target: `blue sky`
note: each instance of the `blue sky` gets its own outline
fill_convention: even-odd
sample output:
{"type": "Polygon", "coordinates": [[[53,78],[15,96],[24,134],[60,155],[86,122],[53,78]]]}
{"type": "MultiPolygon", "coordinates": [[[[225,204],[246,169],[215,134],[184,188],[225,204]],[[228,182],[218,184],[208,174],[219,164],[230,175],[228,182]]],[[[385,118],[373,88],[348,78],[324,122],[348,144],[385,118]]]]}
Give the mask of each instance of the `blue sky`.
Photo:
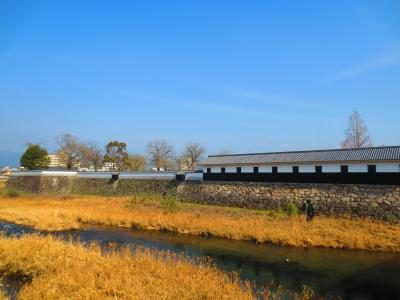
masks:
{"type": "Polygon", "coordinates": [[[224,150],[236,152],[255,152],[338,147],[344,135],[349,114],[356,108],[366,122],[375,145],[400,145],[400,1],[6,1],[0,1],[0,150],[21,152],[27,142],[40,143],[51,151],[56,150],[54,138],[62,133],[71,133],[85,140],[102,144],[115,139],[127,142],[131,153],[143,153],[148,140],[163,138],[173,144],[178,152],[189,140],[205,146],[210,154],[224,150]]]}

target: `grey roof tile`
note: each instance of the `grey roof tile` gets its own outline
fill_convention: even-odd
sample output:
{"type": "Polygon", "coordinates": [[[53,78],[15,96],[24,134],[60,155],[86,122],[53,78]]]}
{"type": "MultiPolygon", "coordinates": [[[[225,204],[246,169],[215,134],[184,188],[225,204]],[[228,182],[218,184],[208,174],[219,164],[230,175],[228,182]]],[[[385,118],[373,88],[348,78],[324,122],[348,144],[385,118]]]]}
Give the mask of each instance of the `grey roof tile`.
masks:
{"type": "Polygon", "coordinates": [[[210,155],[202,164],[203,166],[220,165],[256,164],[260,164],[305,163],[327,163],[350,162],[366,162],[391,161],[400,162],[400,146],[385,146],[381,147],[375,147],[351,149],[312,150],[308,151],[279,152],[263,153],[238,154],[220,155],[210,155]]]}

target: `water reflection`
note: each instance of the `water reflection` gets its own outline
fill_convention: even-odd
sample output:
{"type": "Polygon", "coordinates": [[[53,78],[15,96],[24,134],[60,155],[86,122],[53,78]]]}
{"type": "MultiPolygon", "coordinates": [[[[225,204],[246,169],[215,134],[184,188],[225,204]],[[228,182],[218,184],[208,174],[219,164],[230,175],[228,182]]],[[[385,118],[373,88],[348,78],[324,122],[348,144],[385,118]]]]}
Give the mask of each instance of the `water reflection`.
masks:
{"type": "MultiPolygon", "coordinates": [[[[234,241],[165,232],[132,230],[124,228],[101,226],[84,226],[79,230],[49,233],[55,236],[77,239],[83,242],[97,241],[102,245],[112,242],[122,245],[142,246],[148,248],[168,250],[185,254],[191,256],[209,256],[217,266],[223,270],[238,272],[241,278],[256,281],[258,285],[265,285],[272,281],[292,290],[301,291],[304,285],[310,286],[316,291],[325,295],[339,295],[346,299],[396,299],[400,293],[400,254],[386,253],[315,248],[311,249],[303,249],[261,244],[256,244],[252,242],[234,241]]],[[[0,227],[7,235],[35,232],[31,228],[19,225],[4,223],[0,223],[0,227]]]]}

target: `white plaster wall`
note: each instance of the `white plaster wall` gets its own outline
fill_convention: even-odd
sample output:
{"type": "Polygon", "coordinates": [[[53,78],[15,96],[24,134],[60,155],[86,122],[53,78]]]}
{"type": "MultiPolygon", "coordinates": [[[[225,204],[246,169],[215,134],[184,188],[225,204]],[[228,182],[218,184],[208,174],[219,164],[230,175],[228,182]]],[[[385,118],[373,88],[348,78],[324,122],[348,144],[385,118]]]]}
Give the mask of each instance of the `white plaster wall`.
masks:
{"type": "Polygon", "coordinates": [[[225,172],[228,173],[236,173],[237,172],[236,167],[226,167],[225,172]]]}
{"type": "Polygon", "coordinates": [[[47,176],[76,176],[77,174],[77,172],[75,171],[41,171],[42,175],[47,176]]]}
{"type": "MultiPolygon", "coordinates": [[[[377,163],[376,166],[376,172],[400,172],[400,164],[394,163],[377,163]]],[[[368,172],[368,164],[348,164],[348,172],[351,173],[364,172],[368,172]]],[[[330,165],[322,165],[322,173],[341,173],[341,165],[328,164],[330,165]]],[[[315,173],[315,165],[299,165],[299,173],[315,173]]],[[[278,165],[278,173],[293,173],[292,165],[278,165]]],[[[272,166],[259,166],[259,173],[272,173],[272,166]]],[[[237,173],[236,166],[225,166],[225,173],[237,173]]],[[[241,169],[242,173],[253,173],[254,171],[253,166],[246,166],[241,169]]],[[[221,173],[221,167],[212,167],[211,170],[212,173],[221,173]]],[[[203,172],[206,173],[207,172],[207,168],[203,168],[203,172]]]]}
{"type": "Polygon", "coordinates": [[[349,164],[348,167],[348,172],[351,173],[355,173],[360,172],[365,173],[363,172],[368,172],[368,169],[367,164],[349,164]]]}
{"type": "Polygon", "coordinates": [[[190,181],[203,181],[203,174],[201,173],[187,173],[185,176],[185,180],[190,181]]]}
{"type": "Polygon", "coordinates": [[[221,167],[212,167],[211,169],[211,173],[221,173],[221,167]]]}
{"type": "Polygon", "coordinates": [[[283,166],[278,166],[278,173],[292,173],[292,166],[288,166],[282,165],[283,166]]]}
{"type": "Polygon", "coordinates": [[[241,172],[244,173],[254,173],[254,171],[253,167],[251,167],[245,166],[247,167],[242,167],[241,172]]]}
{"type": "Polygon", "coordinates": [[[259,169],[259,173],[272,173],[272,166],[260,166],[259,169]]]}
{"type": "Polygon", "coordinates": [[[376,172],[400,172],[400,164],[390,163],[378,163],[380,164],[376,164],[376,172]]]}
{"type": "Polygon", "coordinates": [[[315,166],[313,165],[300,165],[299,168],[299,173],[315,173],[315,166]]]}
{"type": "Polygon", "coordinates": [[[322,165],[322,172],[325,173],[340,173],[341,171],[341,165],[336,165],[330,164],[332,165],[322,165]]]}

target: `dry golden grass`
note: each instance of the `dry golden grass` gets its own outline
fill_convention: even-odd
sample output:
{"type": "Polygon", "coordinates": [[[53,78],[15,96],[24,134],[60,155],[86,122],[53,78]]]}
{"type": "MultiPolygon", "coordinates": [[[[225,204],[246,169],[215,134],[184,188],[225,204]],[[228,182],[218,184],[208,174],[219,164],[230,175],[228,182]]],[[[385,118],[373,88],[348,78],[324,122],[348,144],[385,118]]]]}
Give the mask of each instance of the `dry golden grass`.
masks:
{"type": "Polygon", "coordinates": [[[50,236],[42,237],[30,235],[19,238],[10,238],[0,237],[0,268],[9,272],[32,276],[32,282],[25,285],[18,294],[18,299],[255,299],[254,295],[250,285],[217,269],[208,263],[190,260],[185,257],[165,252],[146,250],[136,250],[134,254],[127,248],[121,250],[103,251],[97,245],[93,245],[88,248],[79,243],[65,242],[56,239],[50,236]]]}
{"type": "MultiPolygon", "coordinates": [[[[8,297],[7,296],[4,292],[0,290],[0,295],[0,300],[7,300],[10,298],[8,297]]],[[[0,289],[2,288],[2,285],[0,281],[0,289]]]]}
{"type": "Polygon", "coordinates": [[[45,196],[32,196],[24,195],[14,199],[4,198],[0,199],[0,219],[21,224],[28,225],[44,230],[61,230],[75,228],[79,228],[80,223],[85,223],[131,227],[137,227],[145,229],[163,230],[200,235],[204,234],[238,240],[254,240],[261,243],[270,242],[275,244],[302,247],[324,247],[391,251],[400,252],[400,226],[363,219],[320,217],[315,218],[311,223],[307,223],[303,216],[290,217],[261,211],[179,203],[178,208],[171,210],[165,208],[160,201],[143,201],[139,198],[116,197],[110,198],[94,196],[69,196],[65,197],[45,196]]]}

